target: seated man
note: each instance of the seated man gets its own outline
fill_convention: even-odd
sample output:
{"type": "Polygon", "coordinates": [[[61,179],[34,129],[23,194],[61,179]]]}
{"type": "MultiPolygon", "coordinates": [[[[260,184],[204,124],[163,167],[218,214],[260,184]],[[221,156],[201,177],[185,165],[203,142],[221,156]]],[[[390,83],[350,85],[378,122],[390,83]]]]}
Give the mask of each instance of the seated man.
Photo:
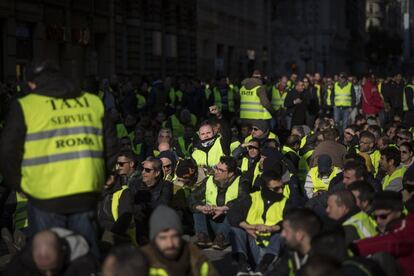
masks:
{"type": "Polygon", "coordinates": [[[356,204],[356,201],[351,191],[345,190],[338,190],[330,195],[327,202],[328,206],[326,210],[328,217],[335,221],[337,226],[341,225],[344,228],[346,240],[348,244],[355,240],[358,240],[374,236],[378,233],[375,229],[375,224],[369,216],[365,213],[359,210],[356,204]]]}
{"type": "Polygon", "coordinates": [[[99,270],[99,265],[96,259],[90,253],[88,242],[82,236],[74,234],[73,232],[63,228],[52,228],[52,229],[39,232],[34,237],[29,246],[26,247],[15,256],[9,264],[7,269],[4,275],[72,275],[83,276],[96,275],[99,270]]]}
{"type": "Polygon", "coordinates": [[[134,205],[134,217],[136,225],[137,241],[138,245],[145,245],[148,241],[148,223],[149,217],[153,210],[159,205],[169,205],[173,196],[173,184],[170,182],[163,179],[162,163],[160,159],[152,157],[148,157],[142,164],[142,179],[134,186],[130,188],[135,196],[134,205]]]}
{"type": "MultiPolygon", "coordinates": [[[[166,206],[159,206],[154,211],[150,219],[150,237],[152,242],[142,249],[148,260],[150,268],[149,275],[194,275],[213,276],[218,275],[214,268],[207,258],[196,246],[182,239],[182,227],[179,216],[174,210],[166,206]]],[[[136,275],[141,275],[139,270],[136,275]]]]}
{"type": "Polygon", "coordinates": [[[281,230],[280,224],[283,218],[283,213],[287,206],[288,198],[283,195],[284,186],[282,182],[282,174],[274,171],[265,171],[262,175],[263,183],[261,191],[254,192],[248,197],[244,199],[239,199],[231,208],[228,216],[231,226],[231,236],[232,250],[236,259],[239,263],[240,273],[249,273],[250,269],[248,262],[249,255],[254,259],[250,262],[256,267],[256,271],[263,274],[267,271],[269,266],[274,260],[278,256],[281,244],[279,231],[281,230]]]}
{"type": "Polygon", "coordinates": [[[214,169],[214,176],[209,176],[202,185],[198,186],[193,192],[190,199],[190,205],[193,211],[193,215],[197,240],[197,245],[201,247],[210,247],[212,244],[214,249],[224,250],[228,244],[228,235],[230,228],[226,218],[226,214],[234,200],[241,197],[247,196],[249,188],[247,182],[241,182],[240,178],[237,174],[237,163],[232,157],[222,156],[220,161],[214,169]],[[209,227],[213,231],[215,236],[213,245],[209,235],[209,227]]]}
{"type": "Polygon", "coordinates": [[[241,173],[246,172],[252,168],[253,167],[258,170],[259,162],[261,156],[260,153],[260,145],[258,140],[254,138],[247,143],[241,145],[241,148],[245,150],[243,150],[244,155],[241,160],[241,173]]]}
{"type": "Polygon", "coordinates": [[[206,168],[206,170],[210,170],[213,167],[218,164],[221,156],[230,154],[230,141],[231,137],[227,137],[215,132],[213,128],[214,124],[209,121],[201,122],[198,133],[200,141],[194,145],[194,150],[192,154],[192,158],[196,161],[197,165],[206,168]]]}
{"type": "Polygon", "coordinates": [[[329,185],[331,181],[341,170],[341,169],[332,165],[332,158],[328,155],[324,154],[319,156],[316,167],[311,168],[307,176],[305,184],[305,188],[306,194],[309,199],[322,192],[328,191],[329,185]]]}

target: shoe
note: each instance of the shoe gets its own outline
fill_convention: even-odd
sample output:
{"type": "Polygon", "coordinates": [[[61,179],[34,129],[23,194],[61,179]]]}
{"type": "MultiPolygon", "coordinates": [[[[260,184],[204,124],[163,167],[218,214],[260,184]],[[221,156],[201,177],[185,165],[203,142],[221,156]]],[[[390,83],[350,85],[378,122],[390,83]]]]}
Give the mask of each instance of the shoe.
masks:
{"type": "Polygon", "coordinates": [[[203,233],[199,233],[197,236],[197,239],[196,244],[198,247],[203,249],[211,247],[213,243],[211,241],[207,234],[203,233]]]}
{"type": "Polygon", "coordinates": [[[252,271],[250,265],[245,261],[243,261],[238,263],[239,270],[236,276],[242,276],[251,275],[252,271]]]}
{"type": "Polygon", "coordinates": [[[227,243],[223,234],[218,234],[215,239],[213,243],[213,244],[212,248],[218,250],[222,250],[226,249],[229,245],[228,241],[227,243]]]}

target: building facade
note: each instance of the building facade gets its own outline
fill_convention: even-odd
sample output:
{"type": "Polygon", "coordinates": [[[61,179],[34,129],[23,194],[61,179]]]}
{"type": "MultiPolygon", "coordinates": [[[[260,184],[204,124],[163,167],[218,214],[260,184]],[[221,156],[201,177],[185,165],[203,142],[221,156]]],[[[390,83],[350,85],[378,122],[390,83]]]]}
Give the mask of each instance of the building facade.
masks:
{"type": "Polygon", "coordinates": [[[322,0],[281,0],[274,3],[271,21],[272,27],[272,58],[271,62],[275,68],[275,75],[287,74],[294,72],[300,73],[311,72],[320,72],[324,74],[332,74],[342,71],[353,72],[364,71],[363,51],[364,53],[363,43],[359,44],[355,43],[357,39],[364,40],[365,1],[352,1],[340,0],[336,1],[322,0]],[[355,34],[359,37],[351,37],[355,34]]]}
{"type": "Polygon", "coordinates": [[[221,76],[229,76],[232,78],[241,78],[251,74],[254,69],[259,69],[266,73],[271,72],[271,65],[269,61],[271,55],[270,42],[270,5],[272,1],[268,0],[248,1],[250,0],[231,0],[227,1],[209,0],[197,0],[197,75],[204,78],[215,78],[221,76]]]}

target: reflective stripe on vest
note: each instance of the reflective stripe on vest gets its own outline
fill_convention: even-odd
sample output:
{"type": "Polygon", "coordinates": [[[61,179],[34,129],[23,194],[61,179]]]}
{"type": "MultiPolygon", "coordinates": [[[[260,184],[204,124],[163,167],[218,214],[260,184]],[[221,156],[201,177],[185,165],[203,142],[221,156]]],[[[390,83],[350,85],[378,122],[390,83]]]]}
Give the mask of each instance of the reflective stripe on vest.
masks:
{"type": "Polygon", "coordinates": [[[192,154],[192,157],[196,162],[198,166],[205,166],[212,167],[219,163],[220,159],[220,157],[224,155],[224,153],[221,146],[221,137],[218,137],[215,141],[213,145],[207,153],[201,150],[197,149],[196,148],[192,154]]]}
{"type": "Polygon", "coordinates": [[[303,182],[306,180],[306,177],[309,170],[309,165],[308,161],[309,159],[312,155],[314,151],[315,150],[309,150],[300,158],[298,168],[298,176],[300,181],[303,182]]]}
{"type": "Polygon", "coordinates": [[[287,93],[285,93],[285,92],[281,94],[279,90],[274,86],[272,88],[272,105],[275,110],[285,109],[284,108],[284,103],[287,93]]]}
{"type": "Polygon", "coordinates": [[[89,192],[99,192],[104,181],[103,140],[102,134],[104,107],[98,96],[88,93],[83,93],[79,98],[65,99],[52,98],[33,93],[19,99],[23,112],[27,131],[22,164],[22,181],[21,186],[23,191],[30,196],[39,199],[49,199],[89,192]]]}
{"type": "MultiPolygon", "coordinates": [[[[218,190],[216,185],[213,181],[213,176],[210,176],[207,181],[206,183],[206,187],[205,196],[206,204],[217,206],[217,202],[218,190]]],[[[229,203],[228,202],[237,198],[239,193],[239,184],[240,176],[234,179],[234,180],[227,189],[225,195],[225,204],[229,203]]]]}
{"type": "Polygon", "coordinates": [[[356,230],[358,234],[360,239],[362,239],[374,236],[377,234],[376,227],[371,218],[365,213],[361,211],[351,217],[342,224],[345,226],[350,225],[354,227],[356,230]]]}
{"type": "Polygon", "coordinates": [[[20,194],[19,192],[16,192],[16,209],[14,213],[14,227],[19,230],[27,227],[28,226],[27,207],[27,203],[28,199],[20,194]]]}
{"type": "MultiPolygon", "coordinates": [[[[272,226],[283,220],[283,211],[285,207],[287,199],[285,196],[281,201],[275,202],[267,209],[266,214],[264,214],[264,202],[261,195],[260,190],[251,194],[250,195],[252,202],[247,215],[246,222],[251,225],[263,224],[268,226],[272,226]],[[265,217],[265,220],[262,218],[265,217]]],[[[269,243],[269,239],[271,234],[256,233],[258,238],[257,241],[258,244],[262,243],[266,247],[269,243]]]]}
{"type": "Polygon", "coordinates": [[[390,183],[394,180],[398,178],[401,178],[401,181],[407,169],[407,168],[401,166],[398,168],[390,175],[387,174],[384,178],[382,184],[382,189],[385,190],[386,190],[390,183]]]}
{"type": "Polygon", "coordinates": [[[336,82],[335,85],[335,89],[334,102],[335,106],[337,106],[350,107],[352,104],[352,93],[351,91],[352,85],[349,81],[344,87],[340,87],[338,82],[336,82]]]}
{"type": "Polygon", "coordinates": [[[257,90],[261,87],[257,85],[254,89],[248,90],[243,86],[240,90],[240,118],[243,119],[264,119],[264,120],[272,118],[271,114],[264,108],[260,102],[259,96],[257,94],[257,90]]]}
{"type": "Polygon", "coordinates": [[[313,183],[313,192],[315,193],[318,191],[328,191],[328,188],[331,181],[340,171],[339,167],[334,167],[331,173],[327,179],[322,179],[319,177],[318,166],[311,168],[309,172],[311,179],[313,183]]]}

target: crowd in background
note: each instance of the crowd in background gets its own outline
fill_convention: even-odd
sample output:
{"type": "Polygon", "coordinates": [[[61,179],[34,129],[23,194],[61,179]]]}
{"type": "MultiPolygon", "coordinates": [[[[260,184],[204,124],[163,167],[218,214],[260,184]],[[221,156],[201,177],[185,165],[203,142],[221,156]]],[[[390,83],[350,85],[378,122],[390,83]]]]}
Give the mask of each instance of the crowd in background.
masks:
{"type": "MultiPolygon", "coordinates": [[[[5,275],[96,275],[99,271],[106,275],[216,275],[222,272],[203,255],[203,249],[225,250],[229,249],[241,275],[414,275],[414,245],[414,151],[413,147],[414,103],[414,78],[403,79],[401,75],[378,77],[371,73],[361,77],[349,76],[344,73],[332,76],[314,74],[266,77],[256,70],[253,75],[240,82],[223,77],[212,80],[202,80],[168,77],[164,79],[113,77],[109,79],[86,78],[81,85],[81,89],[67,88],[68,93],[52,94],[62,86],[48,86],[54,75],[48,78],[32,77],[38,89],[25,83],[5,85],[0,89],[1,160],[1,232],[4,254],[0,259],[5,275]],[[99,99],[103,104],[103,159],[107,168],[100,171],[99,196],[68,197],[59,201],[38,199],[23,178],[30,173],[21,157],[31,148],[27,144],[30,134],[30,102],[23,99],[45,87],[47,97],[63,99],[62,108],[94,107],[92,102],[99,99]],[[56,227],[59,220],[66,223],[56,227]],[[20,101],[20,110],[15,104],[20,101]]],[[[71,178],[81,181],[88,172],[67,171],[61,170],[50,173],[64,178],[32,180],[39,186],[50,187],[44,183],[71,178]]],[[[71,117],[70,113],[61,113],[66,115],[59,120],[86,122],[89,117],[71,117]]],[[[72,143],[93,144],[86,139],[75,137],[72,143]]],[[[56,146],[70,148],[72,140],[67,140],[56,146]]],[[[53,109],[60,109],[56,99],[52,104],[53,109]]]]}

